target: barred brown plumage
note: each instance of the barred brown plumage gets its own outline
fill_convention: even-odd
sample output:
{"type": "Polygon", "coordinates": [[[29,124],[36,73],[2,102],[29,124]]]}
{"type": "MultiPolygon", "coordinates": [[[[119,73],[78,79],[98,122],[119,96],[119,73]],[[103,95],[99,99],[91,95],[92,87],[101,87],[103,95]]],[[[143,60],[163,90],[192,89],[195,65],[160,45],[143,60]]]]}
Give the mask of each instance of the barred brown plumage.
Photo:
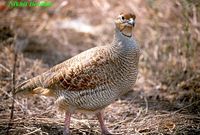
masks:
{"type": "Polygon", "coordinates": [[[138,66],[140,50],[132,34],[132,30],[134,26],[135,22],[135,15],[129,13],[127,14],[120,14],[118,18],[115,21],[116,26],[115,31],[113,42],[109,45],[96,47],[83,52],[67,60],[62,63],[55,66],[49,70],[42,74],[26,81],[17,87],[17,93],[38,94],[42,94],[48,96],[53,96],[57,98],[56,103],[61,111],[65,111],[66,115],[65,122],[65,128],[64,133],[65,135],[69,134],[69,130],[70,118],[71,114],[78,111],[85,112],[91,112],[96,113],[100,123],[101,129],[103,134],[110,134],[104,124],[102,116],[102,110],[114,101],[119,97],[130,90],[134,84],[136,80],[138,72],[138,66]]]}

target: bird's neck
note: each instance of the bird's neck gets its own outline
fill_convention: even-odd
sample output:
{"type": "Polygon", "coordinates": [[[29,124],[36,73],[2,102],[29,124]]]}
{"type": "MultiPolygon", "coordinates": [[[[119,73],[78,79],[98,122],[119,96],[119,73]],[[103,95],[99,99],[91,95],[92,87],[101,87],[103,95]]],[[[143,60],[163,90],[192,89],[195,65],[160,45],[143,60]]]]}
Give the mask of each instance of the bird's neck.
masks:
{"type": "Polygon", "coordinates": [[[129,50],[127,49],[132,49],[136,47],[137,47],[136,41],[135,40],[133,36],[131,34],[131,37],[124,35],[119,29],[115,28],[115,30],[113,42],[113,46],[117,47],[118,48],[123,48],[129,50]]]}

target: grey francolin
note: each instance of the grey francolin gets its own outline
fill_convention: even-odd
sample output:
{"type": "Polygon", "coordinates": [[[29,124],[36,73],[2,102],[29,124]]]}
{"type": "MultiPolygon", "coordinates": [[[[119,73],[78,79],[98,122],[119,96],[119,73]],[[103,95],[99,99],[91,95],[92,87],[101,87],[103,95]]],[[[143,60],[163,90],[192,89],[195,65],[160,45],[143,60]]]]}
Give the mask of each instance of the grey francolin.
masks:
{"type": "Polygon", "coordinates": [[[103,109],[113,102],[122,95],[128,92],[133,86],[136,80],[138,72],[138,66],[140,51],[134,38],[132,35],[132,31],[135,24],[135,15],[130,13],[125,14],[121,13],[115,20],[115,30],[113,42],[109,45],[96,47],[92,48],[77,55],[53,67],[49,70],[40,75],[26,81],[19,85],[16,90],[16,93],[27,94],[41,94],[47,96],[52,96],[56,98],[56,103],[59,109],[65,112],[65,120],[64,135],[70,134],[69,130],[71,113],[79,112],[91,112],[95,113],[98,119],[101,128],[102,134],[111,134],[107,129],[104,123],[103,114],[103,109]]]}

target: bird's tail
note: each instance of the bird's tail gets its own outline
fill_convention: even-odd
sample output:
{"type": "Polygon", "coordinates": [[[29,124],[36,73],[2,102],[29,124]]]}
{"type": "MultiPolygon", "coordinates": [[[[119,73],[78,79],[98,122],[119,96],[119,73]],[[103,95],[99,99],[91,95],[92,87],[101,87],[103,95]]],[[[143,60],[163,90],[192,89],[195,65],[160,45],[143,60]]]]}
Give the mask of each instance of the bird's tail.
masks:
{"type": "Polygon", "coordinates": [[[47,96],[51,95],[50,90],[45,88],[43,82],[44,84],[44,80],[45,76],[43,73],[42,75],[40,75],[26,81],[25,81],[17,86],[15,92],[15,94],[20,95],[30,95],[39,94],[47,96]]]}

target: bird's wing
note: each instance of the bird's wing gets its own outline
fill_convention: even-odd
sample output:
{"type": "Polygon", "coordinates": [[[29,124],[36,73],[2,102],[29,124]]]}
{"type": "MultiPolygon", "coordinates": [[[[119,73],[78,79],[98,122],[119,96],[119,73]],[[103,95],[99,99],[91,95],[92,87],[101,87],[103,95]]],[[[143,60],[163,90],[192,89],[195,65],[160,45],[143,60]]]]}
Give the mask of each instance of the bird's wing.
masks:
{"type": "Polygon", "coordinates": [[[99,48],[94,48],[84,52],[56,66],[51,69],[50,68],[50,72],[53,72],[50,77],[47,78],[44,82],[44,84],[45,88],[52,89],[66,90],[73,91],[79,91],[83,90],[94,89],[99,86],[104,85],[107,83],[110,83],[109,71],[107,71],[113,62],[109,56],[108,50],[103,47],[97,47],[99,48]]]}

